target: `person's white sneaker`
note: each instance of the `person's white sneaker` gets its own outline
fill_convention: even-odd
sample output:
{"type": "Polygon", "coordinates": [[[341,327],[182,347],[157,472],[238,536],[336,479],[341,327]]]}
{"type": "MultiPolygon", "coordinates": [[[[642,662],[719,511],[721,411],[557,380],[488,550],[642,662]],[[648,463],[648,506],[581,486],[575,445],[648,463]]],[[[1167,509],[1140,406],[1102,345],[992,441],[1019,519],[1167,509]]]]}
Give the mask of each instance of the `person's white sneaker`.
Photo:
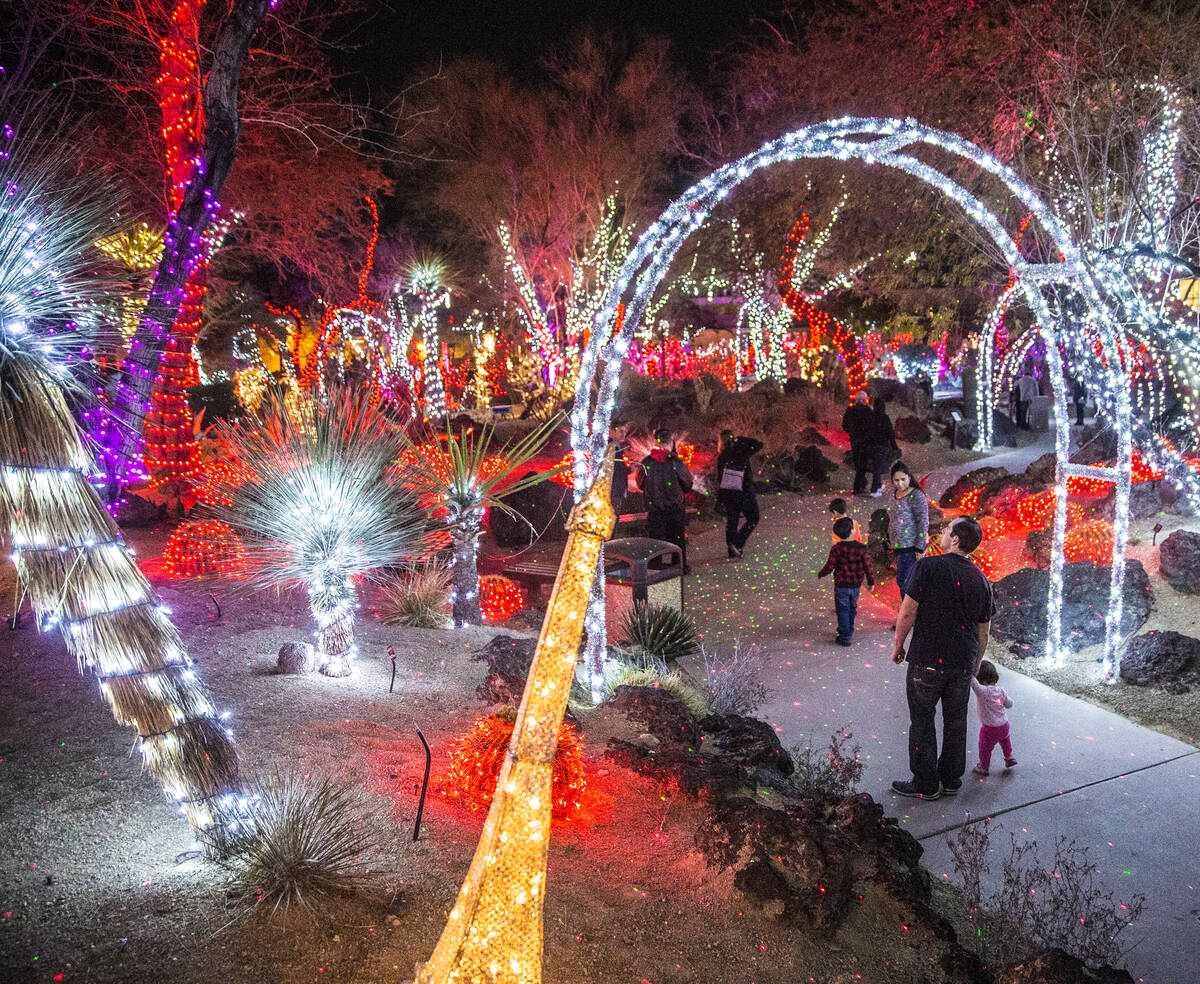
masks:
{"type": "Polygon", "coordinates": [[[871,497],[878,498],[884,494],[884,490],[882,488],[871,493],[870,492],[871,497]]]}

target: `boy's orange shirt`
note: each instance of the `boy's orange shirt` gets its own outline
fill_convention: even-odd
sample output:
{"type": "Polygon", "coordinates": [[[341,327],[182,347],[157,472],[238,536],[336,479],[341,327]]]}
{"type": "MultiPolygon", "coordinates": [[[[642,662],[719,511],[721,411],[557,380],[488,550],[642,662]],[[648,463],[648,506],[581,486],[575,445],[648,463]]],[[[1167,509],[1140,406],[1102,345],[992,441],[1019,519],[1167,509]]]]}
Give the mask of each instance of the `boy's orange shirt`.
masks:
{"type": "MultiPolygon", "coordinates": [[[[866,540],[865,536],[860,525],[856,520],[852,520],[853,526],[853,531],[849,539],[865,544],[866,540]]],[[[840,539],[836,534],[831,532],[831,542],[835,545],[840,539]]],[[[846,517],[834,513],[832,522],[836,523],[838,520],[846,517]]]]}

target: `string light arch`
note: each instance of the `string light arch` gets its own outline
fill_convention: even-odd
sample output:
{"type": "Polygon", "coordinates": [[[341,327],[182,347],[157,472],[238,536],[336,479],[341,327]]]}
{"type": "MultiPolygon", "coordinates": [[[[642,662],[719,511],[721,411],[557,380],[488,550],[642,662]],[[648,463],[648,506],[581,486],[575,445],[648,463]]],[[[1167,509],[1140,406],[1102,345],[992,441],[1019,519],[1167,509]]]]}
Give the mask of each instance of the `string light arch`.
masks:
{"type": "MultiPolygon", "coordinates": [[[[619,386],[623,360],[647,306],[682,245],[707,219],[714,208],[753,173],[778,163],[808,159],[852,160],[896,169],[924,181],[957,204],[987,235],[1004,258],[1045,339],[1056,423],[1057,484],[1064,487],[1069,477],[1102,479],[1116,483],[1111,574],[1104,661],[1107,678],[1116,677],[1121,636],[1133,436],[1143,425],[1132,419],[1131,393],[1124,377],[1106,369],[1120,364],[1120,332],[1111,307],[1102,294],[1098,274],[1087,264],[1064,224],[1012,169],[958,135],[917,124],[914,120],[843,117],[790,132],[708,175],[673,202],[639,239],[612,283],[581,361],[580,380],[570,424],[577,500],[593,479],[591,463],[601,459],[619,386]],[[1069,461],[1068,395],[1063,380],[1063,360],[1057,342],[1064,333],[1056,312],[1074,309],[1088,325],[1099,348],[1074,352],[1096,383],[1097,406],[1118,428],[1116,461],[1107,465],[1079,465],[1069,461]],[[1047,263],[1027,259],[993,209],[938,168],[914,155],[921,147],[968,162],[999,180],[1013,199],[994,206],[1021,215],[1032,214],[1045,234],[1047,263]]],[[[1064,657],[1061,622],[1064,545],[1067,522],[1067,496],[1057,497],[1048,602],[1047,658],[1059,663],[1064,657]]],[[[1177,452],[1151,440],[1151,463],[1164,470],[1200,502],[1200,484],[1177,452]]],[[[587,619],[589,664],[594,675],[601,671],[605,633],[603,593],[593,591],[587,619]]]]}

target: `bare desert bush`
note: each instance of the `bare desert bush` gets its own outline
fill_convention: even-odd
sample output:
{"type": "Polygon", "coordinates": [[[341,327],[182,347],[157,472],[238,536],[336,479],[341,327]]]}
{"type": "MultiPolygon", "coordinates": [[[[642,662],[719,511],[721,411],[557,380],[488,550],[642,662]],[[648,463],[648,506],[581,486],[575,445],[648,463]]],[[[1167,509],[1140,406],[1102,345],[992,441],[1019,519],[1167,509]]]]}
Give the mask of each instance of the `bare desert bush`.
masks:
{"type": "Polygon", "coordinates": [[[704,675],[703,686],[708,701],[714,713],[722,714],[747,715],[753,714],[768,698],[767,688],[757,679],[757,664],[753,657],[753,647],[743,647],[736,640],[731,650],[727,655],[702,647],[700,653],[704,675]]]}
{"type": "Polygon", "coordinates": [[[1097,867],[1088,858],[1088,850],[1060,836],[1055,842],[1052,856],[1046,864],[1039,856],[1036,841],[1020,842],[1010,834],[1010,850],[1002,865],[1000,885],[990,897],[983,898],[983,876],[991,870],[988,861],[992,831],[989,819],[963,827],[948,843],[961,884],[964,912],[977,931],[972,934],[981,957],[997,963],[1019,960],[1045,948],[1058,948],[1091,966],[1114,965],[1128,948],[1122,948],[1118,937],[1141,916],[1146,896],[1136,893],[1125,902],[1099,884],[1097,867]]]}
{"type": "Polygon", "coordinates": [[[796,768],[790,780],[799,795],[810,798],[833,801],[840,800],[855,793],[864,769],[861,759],[861,747],[858,743],[851,744],[853,733],[845,729],[840,729],[832,734],[827,750],[819,751],[810,746],[802,747],[796,746],[790,750],[796,768]]]}
{"type": "Polygon", "coordinates": [[[413,567],[406,575],[386,583],[381,592],[379,607],[380,619],[384,624],[418,628],[443,628],[451,622],[449,616],[451,583],[449,573],[444,566],[435,561],[413,567]]]}

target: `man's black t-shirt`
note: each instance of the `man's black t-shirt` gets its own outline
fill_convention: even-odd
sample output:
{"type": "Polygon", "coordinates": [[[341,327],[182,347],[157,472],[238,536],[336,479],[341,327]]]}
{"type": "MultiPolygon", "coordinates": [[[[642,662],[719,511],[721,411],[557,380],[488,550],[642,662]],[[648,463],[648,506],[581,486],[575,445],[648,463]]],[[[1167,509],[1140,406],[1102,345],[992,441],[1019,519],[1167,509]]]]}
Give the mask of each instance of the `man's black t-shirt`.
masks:
{"type": "Polygon", "coordinates": [[[908,578],[906,592],[918,605],[911,643],[907,655],[908,661],[919,666],[942,668],[951,675],[972,674],[978,652],[978,624],[988,622],[996,612],[991,584],[973,563],[965,557],[953,553],[919,559],[908,578]]]}

